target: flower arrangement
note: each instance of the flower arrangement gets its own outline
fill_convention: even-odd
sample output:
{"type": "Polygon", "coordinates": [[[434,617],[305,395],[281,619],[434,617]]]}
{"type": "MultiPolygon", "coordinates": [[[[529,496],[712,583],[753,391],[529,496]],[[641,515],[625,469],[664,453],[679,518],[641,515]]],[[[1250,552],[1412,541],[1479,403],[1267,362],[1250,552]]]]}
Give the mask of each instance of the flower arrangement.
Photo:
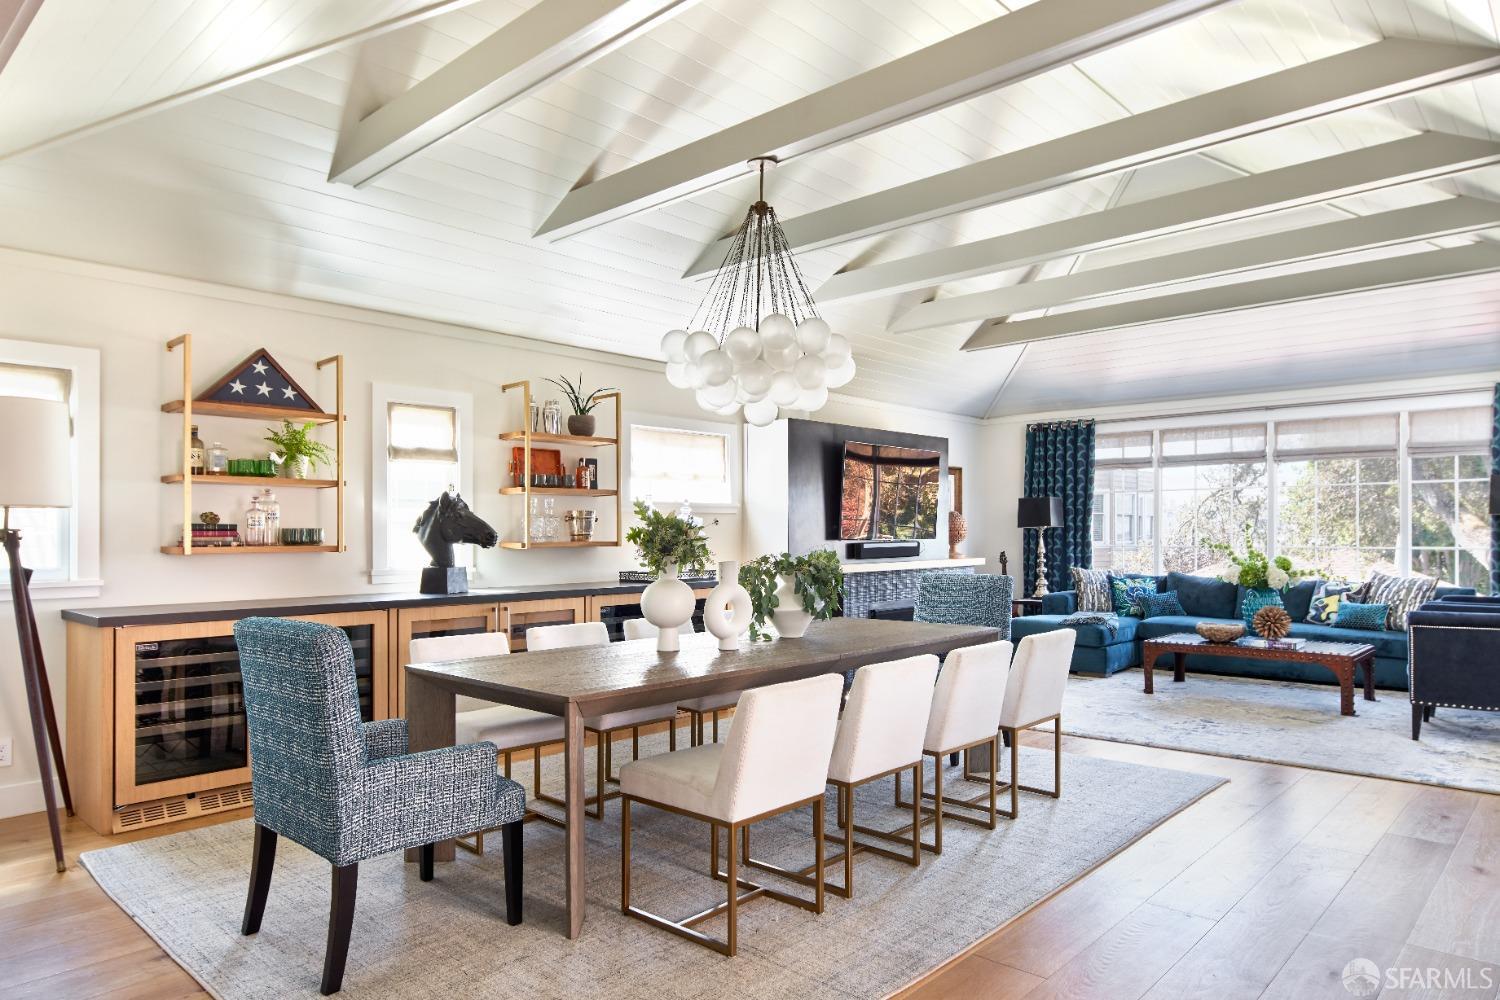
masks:
{"type": "Polygon", "coordinates": [[[1245,555],[1237,555],[1227,543],[1209,543],[1208,547],[1226,556],[1230,565],[1219,577],[1225,581],[1252,589],[1265,589],[1282,590],[1295,580],[1315,574],[1316,570],[1295,569],[1289,557],[1281,556],[1270,559],[1252,544],[1251,530],[1247,525],[1244,537],[1245,555]]]}
{"type": "Polygon", "coordinates": [[[753,641],[770,640],[765,624],[781,602],[777,594],[779,577],[791,580],[804,609],[815,620],[831,619],[840,609],[843,589],[843,575],[837,555],[832,550],[824,549],[801,556],[794,556],[784,552],[779,555],[764,555],[742,565],[738,580],[750,595],[752,608],[750,634],[753,641]]]}
{"type": "Polygon", "coordinates": [[[640,523],[630,528],[625,539],[636,547],[639,560],[653,575],[660,576],[668,564],[675,564],[680,575],[701,576],[706,572],[712,559],[701,521],[693,517],[683,518],[674,513],[664,513],[636,499],[633,508],[640,523]]]}

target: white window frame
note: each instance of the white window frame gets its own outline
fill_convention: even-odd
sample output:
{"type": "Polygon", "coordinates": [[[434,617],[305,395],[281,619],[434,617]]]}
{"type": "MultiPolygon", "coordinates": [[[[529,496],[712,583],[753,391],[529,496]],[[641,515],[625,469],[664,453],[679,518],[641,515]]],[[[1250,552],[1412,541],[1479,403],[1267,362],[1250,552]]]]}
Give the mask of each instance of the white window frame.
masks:
{"type": "MultiPolygon", "coordinates": [[[[722,435],[728,440],[726,457],[729,474],[730,502],[722,504],[693,504],[693,513],[739,514],[743,500],[743,453],[741,424],[735,422],[702,420],[641,412],[627,411],[623,416],[622,424],[625,429],[625,439],[621,444],[621,469],[617,470],[626,508],[632,508],[635,501],[631,459],[631,441],[635,425],[675,430],[722,435]]],[[[675,509],[681,505],[681,498],[652,497],[657,507],[675,509]]]]}
{"type": "MultiPolygon", "coordinates": [[[[371,436],[371,496],[370,509],[371,553],[370,580],[372,584],[412,583],[419,578],[419,571],[389,566],[387,546],[387,495],[390,404],[397,403],[452,408],[457,414],[457,446],[459,457],[459,492],[473,505],[476,499],[474,488],[474,403],[472,393],[376,382],[372,385],[371,436]]],[[[481,582],[476,565],[471,582],[481,582]]]]}
{"type": "MultiPolygon", "coordinates": [[[[100,352],[96,349],[0,338],[0,363],[70,370],[72,377],[68,404],[73,423],[71,473],[74,495],[69,527],[68,575],[66,579],[35,579],[28,585],[36,600],[71,599],[97,597],[102,593],[100,527],[101,459],[100,400],[100,352]]],[[[11,600],[8,578],[0,577],[0,600],[11,600]]]]}

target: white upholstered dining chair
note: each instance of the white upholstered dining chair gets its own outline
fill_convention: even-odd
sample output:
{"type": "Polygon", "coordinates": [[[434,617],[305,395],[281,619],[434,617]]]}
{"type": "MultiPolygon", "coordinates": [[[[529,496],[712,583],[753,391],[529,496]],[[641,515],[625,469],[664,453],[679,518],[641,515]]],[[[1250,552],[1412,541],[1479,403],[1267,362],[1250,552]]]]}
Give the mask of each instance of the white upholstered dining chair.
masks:
{"type": "MultiPolygon", "coordinates": [[[[921,846],[935,854],[941,854],[945,805],[955,809],[950,818],[995,829],[997,818],[997,781],[993,766],[988,775],[988,803],[986,808],[983,795],[973,799],[959,799],[943,795],[943,757],[967,750],[988,750],[987,759],[992,762],[998,760],[999,721],[1010,665],[1012,645],[1008,640],[957,649],[948,653],[937,680],[923,743],[923,754],[934,759],[934,786],[931,794],[917,787],[916,797],[929,800],[934,829],[933,841],[921,846]],[[988,813],[984,819],[974,813],[988,813]]],[[[896,771],[896,805],[907,808],[901,797],[901,771],[896,771]]]]}
{"type": "Polygon", "coordinates": [[[724,744],[711,744],[635,761],[622,767],[621,849],[622,853],[621,911],[729,956],[737,954],[738,905],[758,896],[766,896],[821,914],[824,907],[824,795],[837,724],[843,678],[832,674],[747,690],[741,697],[733,726],[724,744]],[[711,870],[727,884],[727,901],[683,920],[672,920],[631,905],[631,807],[638,802],[709,823],[711,836],[711,870]],[[747,840],[751,824],[812,804],[814,856],[811,901],[740,878],[738,839],[747,840]],[[695,929],[696,925],[721,913],[727,916],[726,940],[715,939],[695,929]],[[728,830],[727,871],[718,871],[719,830],[728,830]]]}
{"type": "MultiPolygon", "coordinates": [[[[455,734],[457,746],[487,741],[495,744],[506,777],[511,778],[513,755],[530,750],[532,755],[534,796],[541,796],[541,749],[546,746],[561,743],[564,738],[564,724],[560,717],[513,706],[500,705],[459,695],[456,700],[455,734]]],[[[500,631],[412,639],[410,645],[411,663],[422,663],[486,657],[509,654],[509,637],[500,631]]],[[[459,838],[457,844],[478,854],[484,854],[484,830],[476,833],[472,844],[459,838]]],[[[563,825],[563,821],[529,808],[525,817],[563,825]]]]}
{"type": "MultiPolygon", "coordinates": [[[[711,720],[712,742],[718,743],[720,713],[735,708],[740,692],[735,691],[682,701],[677,704],[678,711],[688,713],[690,728],[690,745],[697,746],[704,742],[706,717],[711,720]]],[[[659,629],[643,618],[624,621],[624,636],[626,640],[656,639],[659,629]]],[[[691,623],[685,623],[680,630],[682,635],[694,634],[691,623]]]]}
{"type": "MultiPolygon", "coordinates": [[[[597,752],[595,795],[584,804],[592,803],[592,810],[586,813],[593,818],[602,820],[605,800],[618,797],[618,792],[606,793],[606,784],[615,780],[611,775],[613,768],[613,740],[617,734],[629,730],[632,737],[632,759],[639,759],[639,731],[641,726],[667,722],[669,734],[669,750],[676,751],[676,704],[669,704],[615,712],[584,719],[585,730],[595,736],[597,752]]],[[[602,621],[530,627],[525,636],[528,651],[605,646],[610,642],[607,628],[602,621]]],[[[564,801],[538,791],[535,797],[559,806],[565,806],[564,801]]]]}
{"type": "Polygon", "coordinates": [[[1061,714],[1077,632],[1072,629],[1060,629],[1023,637],[1016,648],[999,720],[1000,731],[1007,735],[1010,746],[1010,780],[1007,787],[1012,802],[1008,818],[1015,818],[1018,811],[1018,789],[1059,798],[1062,784],[1062,747],[1061,714]],[[1019,784],[1019,733],[1049,721],[1054,725],[1054,780],[1052,789],[1019,784]]]}

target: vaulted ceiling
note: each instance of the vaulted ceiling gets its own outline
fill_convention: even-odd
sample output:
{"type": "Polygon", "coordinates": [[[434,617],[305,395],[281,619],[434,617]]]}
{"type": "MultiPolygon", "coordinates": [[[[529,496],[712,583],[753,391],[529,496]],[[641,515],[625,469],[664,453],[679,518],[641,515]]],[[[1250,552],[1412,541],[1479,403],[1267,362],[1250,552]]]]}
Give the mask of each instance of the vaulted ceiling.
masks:
{"type": "Polygon", "coordinates": [[[1500,356],[1500,0],[510,0],[16,0],[0,6],[0,44],[10,9],[33,15],[0,73],[0,245],[383,310],[652,359],[663,331],[688,321],[706,287],[700,277],[755,195],[745,155],[783,153],[766,184],[827,318],[851,338],[860,372],[843,393],[978,416],[1497,368],[1500,356]]]}

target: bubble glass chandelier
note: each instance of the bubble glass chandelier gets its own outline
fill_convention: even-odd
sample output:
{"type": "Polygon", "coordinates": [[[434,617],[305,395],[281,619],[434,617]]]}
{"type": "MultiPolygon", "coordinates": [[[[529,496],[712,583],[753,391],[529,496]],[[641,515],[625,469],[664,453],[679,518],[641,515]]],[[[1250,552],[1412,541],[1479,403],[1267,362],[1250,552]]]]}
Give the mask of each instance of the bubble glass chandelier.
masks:
{"type": "Polygon", "coordinates": [[[760,170],[760,198],[751,205],[704,297],[686,328],[670,330],[661,341],[668,379],[675,387],[694,390],[699,406],[710,412],[729,416],[743,409],[745,419],[755,426],[767,426],[786,409],[813,412],[827,403],[829,389],[841,387],[854,378],[855,368],[848,338],[835,333],[819,315],[773,207],[764,200],[764,170],[776,158],[763,157],[749,161],[760,170]]]}

